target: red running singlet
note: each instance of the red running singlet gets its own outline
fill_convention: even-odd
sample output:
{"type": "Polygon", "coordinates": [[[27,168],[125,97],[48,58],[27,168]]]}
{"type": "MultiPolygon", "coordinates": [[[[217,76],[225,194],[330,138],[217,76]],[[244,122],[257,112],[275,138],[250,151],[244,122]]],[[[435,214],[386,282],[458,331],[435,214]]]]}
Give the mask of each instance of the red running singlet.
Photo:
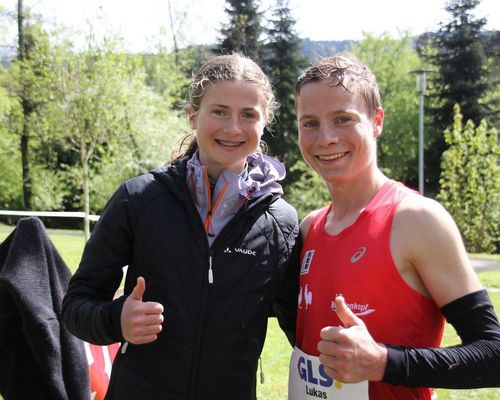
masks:
{"type": "MultiPolygon", "coordinates": [[[[363,320],[376,342],[413,347],[439,347],[444,329],[444,319],[435,303],[410,287],[403,279],[396,268],[390,250],[390,237],[393,218],[399,203],[407,195],[416,193],[399,183],[389,179],[376,194],[354,223],[337,235],[328,235],[324,228],[327,215],[332,206],[322,209],[312,222],[304,242],[301,258],[300,287],[297,326],[297,346],[305,353],[318,356],[317,346],[321,329],[326,326],[342,325],[335,312],[335,297],[342,293],[349,308],[363,320]]],[[[369,400],[431,399],[432,388],[408,388],[377,382],[369,382],[369,400]]]]}

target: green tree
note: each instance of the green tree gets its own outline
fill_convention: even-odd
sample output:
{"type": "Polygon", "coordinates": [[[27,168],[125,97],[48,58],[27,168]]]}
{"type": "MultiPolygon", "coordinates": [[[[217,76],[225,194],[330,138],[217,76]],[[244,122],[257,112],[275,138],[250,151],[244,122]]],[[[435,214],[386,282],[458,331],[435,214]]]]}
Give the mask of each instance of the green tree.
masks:
{"type": "Polygon", "coordinates": [[[259,10],[259,2],[255,0],[226,0],[226,4],[225,11],[229,18],[229,22],[223,25],[222,29],[220,30],[221,36],[220,42],[217,47],[217,52],[224,54],[229,54],[233,52],[239,52],[251,58],[256,62],[260,62],[262,45],[261,36],[263,29],[261,25],[262,14],[259,10]]]}
{"type": "Polygon", "coordinates": [[[311,212],[315,210],[323,207],[329,204],[331,200],[327,186],[324,180],[312,169],[303,161],[299,160],[290,168],[291,172],[300,176],[300,178],[291,184],[285,194],[286,199],[296,208],[299,215],[299,220],[301,220],[311,212]]]}
{"type": "Polygon", "coordinates": [[[485,45],[485,50],[488,62],[486,66],[487,72],[487,82],[489,86],[488,92],[482,102],[486,110],[485,114],[489,124],[497,129],[500,129],[500,120],[499,116],[500,110],[500,30],[484,33],[485,45]]]}
{"type": "Polygon", "coordinates": [[[474,9],[480,4],[480,0],[451,0],[445,7],[451,17],[449,23],[442,23],[437,33],[426,36],[428,41],[422,40],[419,46],[419,50],[424,60],[434,66],[437,72],[430,77],[429,95],[432,97],[429,108],[434,134],[430,137],[431,141],[426,158],[428,185],[431,191],[436,192],[438,188],[441,156],[446,147],[443,135],[444,130],[453,123],[453,108],[456,103],[460,104],[465,120],[471,120],[477,125],[490,114],[485,105],[485,99],[491,87],[487,80],[487,68],[488,60],[485,54],[483,28],[486,23],[486,18],[475,18],[474,9]]]}
{"type": "Polygon", "coordinates": [[[22,186],[18,183],[22,182],[21,157],[19,145],[19,137],[17,133],[20,127],[16,127],[22,119],[21,116],[22,110],[18,101],[17,97],[11,95],[4,87],[4,81],[8,79],[8,75],[0,66],[0,169],[1,173],[0,186],[0,208],[5,209],[22,209],[23,205],[23,197],[22,186]]]}
{"type": "MultiPolygon", "coordinates": [[[[301,54],[301,42],[294,29],[296,21],[291,14],[288,0],[277,0],[270,22],[270,26],[267,30],[267,43],[264,49],[263,65],[273,85],[275,94],[280,107],[276,114],[276,121],[272,128],[263,138],[269,147],[270,153],[283,161],[289,166],[293,166],[300,157],[294,101],[295,93],[295,82],[302,69],[307,65],[307,61],[301,54]]],[[[286,181],[287,185],[299,177],[289,169],[286,181]]]]}
{"type": "Polygon", "coordinates": [[[445,130],[445,139],[449,148],[443,154],[442,161],[441,188],[438,199],[454,218],[462,233],[468,252],[496,252],[500,243],[500,232],[499,228],[500,214],[500,167],[499,162],[500,150],[498,130],[489,127],[484,119],[477,128],[470,119],[463,127],[463,116],[457,103],[455,110],[453,128],[445,130]]]}
{"type": "Polygon", "coordinates": [[[48,100],[48,94],[45,89],[53,79],[53,75],[49,61],[50,45],[47,34],[43,30],[40,22],[35,21],[24,6],[22,0],[17,1],[18,53],[17,59],[11,67],[13,77],[11,89],[19,97],[22,110],[22,117],[20,135],[20,145],[22,169],[22,181],[24,205],[24,209],[32,209],[33,204],[32,147],[32,141],[36,139],[37,134],[35,126],[42,111],[48,100]]]}
{"type": "MultiPolygon", "coordinates": [[[[132,82],[137,79],[135,66],[128,63],[125,55],[116,51],[113,43],[105,40],[102,44],[97,42],[90,33],[86,50],[74,57],[68,52],[59,72],[59,95],[61,102],[53,111],[54,120],[61,121],[54,128],[57,132],[78,155],[81,172],[81,180],[84,212],[88,215],[90,211],[90,167],[95,159],[108,156],[117,137],[126,134],[129,122],[127,113],[130,100],[135,94],[128,90],[132,82]]],[[[90,232],[89,221],[85,219],[84,229],[87,238],[90,232]]]]}
{"type": "Polygon", "coordinates": [[[383,133],[379,140],[378,147],[379,164],[384,173],[395,179],[402,181],[415,188],[418,184],[418,95],[415,89],[415,76],[409,72],[418,68],[420,61],[417,53],[412,46],[412,40],[408,33],[404,33],[400,38],[391,38],[387,32],[377,36],[365,33],[361,41],[352,47],[352,52],[369,66],[376,76],[385,113],[383,133]]]}

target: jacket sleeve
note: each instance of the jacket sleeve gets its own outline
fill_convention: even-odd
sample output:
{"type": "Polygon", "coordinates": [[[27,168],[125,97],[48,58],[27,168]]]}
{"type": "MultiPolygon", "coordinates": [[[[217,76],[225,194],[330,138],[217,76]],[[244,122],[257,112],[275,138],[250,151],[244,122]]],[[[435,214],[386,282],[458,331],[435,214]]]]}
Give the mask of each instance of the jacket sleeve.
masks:
{"type": "Polygon", "coordinates": [[[273,306],[273,311],[278,320],[280,327],[286,335],[291,345],[295,346],[295,339],[297,307],[297,303],[299,288],[299,277],[301,245],[302,245],[299,230],[299,226],[296,216],[294,222],[291,226],[292,227],[285,238],[285,254],[283,258],[284,268],[284,272],[283,279],[273,306]]]}
{"type": "Polygon", "coordinates": [[[68,290],[64,298],[62,308],[62,318],[68,330],[78,337],[90,343],[101,345],[109,344],[123,340],[120,324],[120,316],[125,297],[113,300],[114,295],[120,284],[123,274],[123,268],[131,262],[134,238],[133,225],[135,219],[126,185],[122,184],[109,201],[94,229],[90,238],[85,247],[80,265],[69,284],[68,290]]]}

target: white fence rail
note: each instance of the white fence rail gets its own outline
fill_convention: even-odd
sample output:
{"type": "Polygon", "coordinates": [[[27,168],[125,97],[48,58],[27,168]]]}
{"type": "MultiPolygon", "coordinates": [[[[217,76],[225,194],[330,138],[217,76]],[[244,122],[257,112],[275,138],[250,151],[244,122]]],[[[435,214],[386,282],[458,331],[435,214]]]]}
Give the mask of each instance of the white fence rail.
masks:
{"type": "Polygon", "coordinates": [[[13,216],[28,216],[51,217],[69,217],[87,219],[91,221],[96,221],[99,219],[99,215],[89,215],[84,212],[67,212],[45,211],[20,211],[4,210],[0,210],[0,215],[13,216]]]}

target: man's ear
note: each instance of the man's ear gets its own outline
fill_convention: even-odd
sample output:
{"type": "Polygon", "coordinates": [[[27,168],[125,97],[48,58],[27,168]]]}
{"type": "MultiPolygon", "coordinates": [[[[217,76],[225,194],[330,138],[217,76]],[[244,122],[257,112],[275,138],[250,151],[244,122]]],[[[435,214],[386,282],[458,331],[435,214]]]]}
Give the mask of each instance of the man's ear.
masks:
{"type": "Polygon", "coordinates": [[[384,117],[384,110],[380,107],[378,107],[375,112],[375,114],[373,118],[373,128],[374,138],[377,138],[376,139],[382,134],[384,117]]]}
{"type": "Polygon", "coordinates": [[[191,129],[195,130],[196,129],[197,117],[197,111],[196,111],[190,106],[189,106],[187,111],[188,115],[188,118],[191,129]]]}

